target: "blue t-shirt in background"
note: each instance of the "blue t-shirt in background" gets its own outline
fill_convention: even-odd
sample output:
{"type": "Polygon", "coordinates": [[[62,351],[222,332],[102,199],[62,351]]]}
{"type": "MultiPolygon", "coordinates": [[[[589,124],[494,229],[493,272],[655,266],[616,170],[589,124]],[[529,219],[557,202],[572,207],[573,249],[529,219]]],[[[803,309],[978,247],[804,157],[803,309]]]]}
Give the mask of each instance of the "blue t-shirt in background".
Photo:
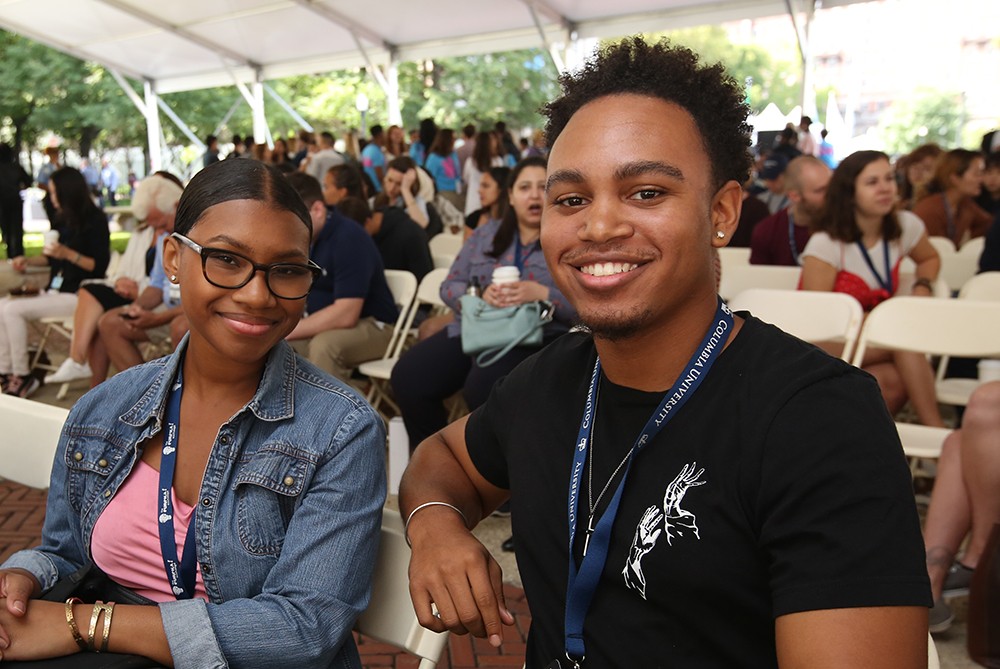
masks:
{"type": "Polygon", "coordinates": [[[363,169],[369,176],[374,184],[376,193],[381,192],[382,188],[381,180],[375,169],[381,167],[384,175],[386,162],[384,154],[381,148],[373,142],[367,145],[362,151],[361,156],[363,169]]]}

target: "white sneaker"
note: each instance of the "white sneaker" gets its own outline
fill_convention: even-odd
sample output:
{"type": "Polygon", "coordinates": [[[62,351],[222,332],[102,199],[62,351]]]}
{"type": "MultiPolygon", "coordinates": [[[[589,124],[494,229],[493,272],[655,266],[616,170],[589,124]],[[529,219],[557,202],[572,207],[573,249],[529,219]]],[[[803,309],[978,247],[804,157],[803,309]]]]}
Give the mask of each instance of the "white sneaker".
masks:
{"type": "Polygon", "coordinates": [[[88,363],[81,364],[76,362],[71,358],[67,358],[54,373],[48,374],[45,378],[45,383],[66,383],[78,380],[91,378],[93,374],[91,369],[88,363]]]}

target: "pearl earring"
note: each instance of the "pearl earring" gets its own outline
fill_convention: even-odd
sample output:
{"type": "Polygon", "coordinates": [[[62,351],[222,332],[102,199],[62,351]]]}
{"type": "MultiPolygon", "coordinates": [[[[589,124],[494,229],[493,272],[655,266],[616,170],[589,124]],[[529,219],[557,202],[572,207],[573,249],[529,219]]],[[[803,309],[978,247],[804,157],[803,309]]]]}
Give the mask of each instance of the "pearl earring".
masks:
{"type": "Polygon", "coordinates": [[[723,239],[725,237],[725,233],[722,231],[717,231],[716,234],[719,239],[723,239]]]}
{"type": "Polygon", "coordinates": [[[170,275],[169,279],[170,279],[171,282],[176,283],[177,281],[177,276],[175,275],[170,275]]]}

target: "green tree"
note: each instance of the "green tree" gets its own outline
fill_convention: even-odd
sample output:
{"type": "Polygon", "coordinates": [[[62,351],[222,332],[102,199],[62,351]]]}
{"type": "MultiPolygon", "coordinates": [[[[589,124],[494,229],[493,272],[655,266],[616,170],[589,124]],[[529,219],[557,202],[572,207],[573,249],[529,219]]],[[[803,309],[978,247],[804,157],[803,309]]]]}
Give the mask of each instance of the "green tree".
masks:
{"type": "Polygon", "coordinates": [[[734,44],[722,27],[713,25],[682,29],[663,33],[658,33],[648,36],[651,41],[666,36],[673,42],[687,47],[698,53],[705,62],[721,62],[730,74],[740,82],[750,81],[749,102],[754,112],[759,112],[772,101],[781,109],[786,111],[799,104],[801,95],[801,69],[798,64],[784,61],[774,57],[766,50],[754,44],[734,44]]]}
{"type": "Polygon", "coordinates": [[[935,142],[945,146],[961,145],[961,133],[965,122],[964,99],[961,94],[928,89],[918,89],[913,96],[895,102],[880,115],[877,131],[887,152],[893,155],[907,154],[922,143],[935,142]]]}

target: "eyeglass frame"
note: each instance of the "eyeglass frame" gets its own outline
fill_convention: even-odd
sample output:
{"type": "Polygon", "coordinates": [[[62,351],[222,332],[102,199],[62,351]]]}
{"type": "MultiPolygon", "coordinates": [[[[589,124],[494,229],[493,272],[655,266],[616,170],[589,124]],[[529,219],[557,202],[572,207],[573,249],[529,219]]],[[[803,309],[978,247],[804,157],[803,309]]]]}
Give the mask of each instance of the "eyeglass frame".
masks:
{"type": "Polygon", "coordinates": [[[241,253],[222,248],[202,246],[181,233],[173,232],[170,236],[181,242],[186,246],[200,255],[203,276],[207,282],[216,287],[229,290],[237,290],[251,282],[258,272],[263,272],[265,283],[270,293],[276,298],[286,300],[299,300],[307,297],[312,286],[303,295],[296,297],[287,297],[277,294],[271,286],[269,278],[271,269],[275,267],[286,266],[294,266],[307,269],[313,274],[313,282],[318,278],[326,275],[326,270],[310,259],[305,264],[290,262],[281,262],[264,264],[255,262],[241,253]],[[206,263],[210,252],[221,253],[237,257],[249,263],[253,270],[243,282],[235,286],[227,286],[218,284],[210,279],[207,272],[206,263]]]}

